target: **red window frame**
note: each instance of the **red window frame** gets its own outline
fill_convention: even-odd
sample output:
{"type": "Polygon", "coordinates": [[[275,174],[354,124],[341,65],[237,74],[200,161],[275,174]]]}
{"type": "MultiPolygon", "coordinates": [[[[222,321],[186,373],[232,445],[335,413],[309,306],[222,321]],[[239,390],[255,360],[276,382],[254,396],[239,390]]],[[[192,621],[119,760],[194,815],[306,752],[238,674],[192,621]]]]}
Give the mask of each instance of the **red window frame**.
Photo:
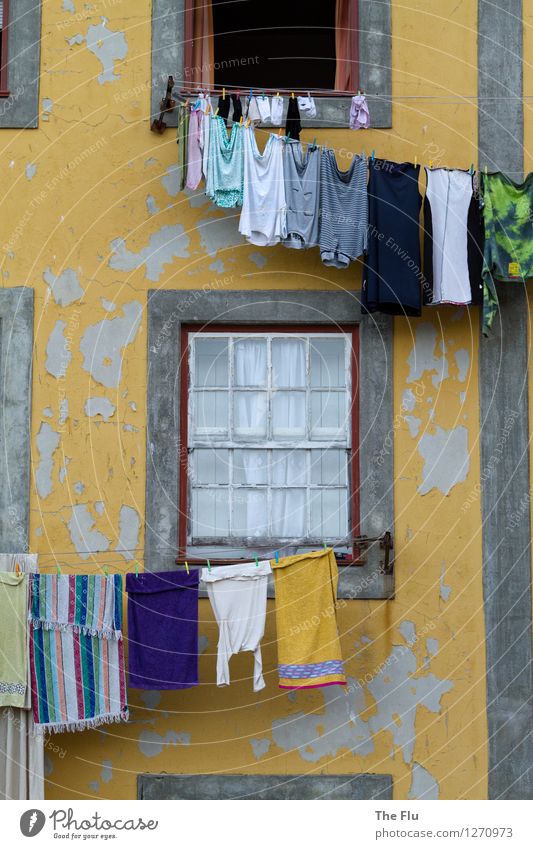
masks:
{"type": "MultiPolygon", "coordinates": [[[[360,478],[359,457],[360,443],[359,412],[359,325],[315,325],[311,324],[291,325],[252,325],[248,324],[220,325],[187,324],[181,326],[179,391],[180,403],[179,500],[178,535],[178,558],[184,559],[187,552],[187,529],[189,516],[188,491],[188,471],[189,456],[188,449],[189,353],[188,334],[203,332],[210,333],[298,333],[302,334],[321,333],[343,333],[351,338],[351,487],[350,512],[352,537],[360,537],[360,478]]],[[[354,544],[352,551],[354,561],[359,560],[360,548],[354,544]]]]}
{"type": "Polygon", "coordinates": [[[0,62],[0,97],[5,97],[9,96],[8,79],[8,45],[9,23],[9,0],[3,0],[3,17],[1,39],[0,62]]]}
{"type": "MultiPolygon", "coordinates": [[[[195,0],[184,0],[184,68],[191,68],[193,65],[194,20],[195,0]]],[[[345,91],[338,91],[335,89],[325,90],[311,92],[314,97],[346,97],[356,93],[355,90],[349,93],[345,91]]],[[[267,87],[262,90],[268,94],[272,94],[277,90],[281,91],[285,93],[291,92],[291,88],[281,89],[271,89],[267,87]]],[[[357,27],[359,20],[359,12],[358,5],[356,5],[355,12],[355,20],[357,27]]],[[[359,51],[357,57],[357,75],[356,79],[359,79],[359,51]]],[[[211,94],[223,93],[215,86],[211,94]]],[[[184,86],[188,91],[189,85],[184,82],[184,86]]],[[[290,83],[290,79],[286,82],[290,83]]],[[[246,85],[242,88],[246,89],[246,85]]]]}

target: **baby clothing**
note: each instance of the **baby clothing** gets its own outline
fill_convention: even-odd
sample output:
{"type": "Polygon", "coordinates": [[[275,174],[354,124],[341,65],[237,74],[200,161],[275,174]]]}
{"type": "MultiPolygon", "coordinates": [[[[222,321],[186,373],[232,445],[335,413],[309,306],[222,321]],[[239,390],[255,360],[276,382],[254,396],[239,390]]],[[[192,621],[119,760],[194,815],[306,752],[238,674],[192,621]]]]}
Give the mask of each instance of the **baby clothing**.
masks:
{"type": "Polygon", "coordinates": [[[303,113],[305,117],[310,118],[316,117],[316,107],[315,103],[314,98],[313,99],[308,91],[308,96],[298,96],[298,105],[301,113],[303,113]]]}
{"type": "Polygon", "coordinates": [[[281,126],[283,119],[283,114],[284,98],[276,95],[271,98],[270,113],[270,118],[272,125],[277,126],[281,126]]]}
{"type": "Polygon", "coordinates": [[[283,166],[283,149],[285,141],[270,133],[263,155],[259,153],[253,127],[244,128],[244,186],[242,208],[239,224],[239,231],[250,243],[260,246],[267,246],[279,243],[286,233],[286,211],[283,166]]]}
{"type": "Polygon", "coordinates": [[[217,567],[211,570],[203,568],[201,576],[206,585],[208,594],[219,628],[219,636],[217,660],[217,686],[230,685],[229,662],[232,656],[242,651],[252,651],[254,655],[254,693],[266,687],[262,672],[262,658],[260,644],[265,628],[268,577],[271,573],[270,561],[261,561],[257,563],[249,563],[217,567]]]}
{"type": "Polygon", "coordinates": [[[260,121],[263,123],[269,122],[271,117],[270,102],[268,98],[264,95],[256,98],[256,102],[260,117],[260,121]]]}
{"type": "Polygon", "coordinates": [[[248,99],[247,115],[246,116],[249,121],[253,124],[261,122],[261,117],[260,112],[258,106],[257,98],[253,96],[248,99]]]}
{"type": "Polygon", "coordinates": [[[314,247],[318,244],[319,226],[320,172],[320,149],[309,145],[304,147],[304,153],[299,142],[290,142],[286,144],[284,159],[284,172],[286,203],[287,207],[286,216],[286,226],[287,234],[283,242],[285,246],[298,249],[314,247]]]}
{"type": "Polygon", "coordinates": [[[352,101],[350,111],[350,129],[355,130],[363,128],[368,128],[370,124],[370,118],[368,106],[366,98],[364,95],[357,95],[352,98],[352,101]]]}

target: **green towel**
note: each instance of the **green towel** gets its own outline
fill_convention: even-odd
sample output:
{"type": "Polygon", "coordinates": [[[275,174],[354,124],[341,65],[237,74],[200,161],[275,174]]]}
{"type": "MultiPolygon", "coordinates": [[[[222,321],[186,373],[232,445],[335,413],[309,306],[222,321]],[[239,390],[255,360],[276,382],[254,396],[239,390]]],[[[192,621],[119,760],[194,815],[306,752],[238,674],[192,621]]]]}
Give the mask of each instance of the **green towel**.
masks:
{"type": "Polygon", "coordinates": [[[27,640],[27,619],[28,615],[27,596],[27,576],[23,574],[18,575],[13,572],[0,572],[0,706],[23,708],[25,703],[28,661],[27,640]]]}

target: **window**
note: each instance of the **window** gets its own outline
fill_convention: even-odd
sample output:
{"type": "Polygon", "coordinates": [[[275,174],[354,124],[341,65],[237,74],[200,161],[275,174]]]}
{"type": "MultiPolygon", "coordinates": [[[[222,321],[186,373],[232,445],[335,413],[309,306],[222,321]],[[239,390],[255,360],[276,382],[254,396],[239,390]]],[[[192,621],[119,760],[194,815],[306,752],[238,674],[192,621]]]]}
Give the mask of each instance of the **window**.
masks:
{"type": "Polygon", "coordinates": [[[9,16],[9,0],[0,0],[0,97],[9,96],[7,76],[8,64],[8,28],[7,28],[9,16]]]}
{"type": "MultiPolygon", "coordinates": [[[[194,83],[214,91],[226,82],[226,87],[237,86],[245,93],[248,88],[324,92],[316,101],[316,117],[302,117],[302,126],[307,127],[343,128],[348,126],[352,92],[362,89],[367,94],[373,128],[390,128],[392,119],[391,30],[390,1],[346,0],[312,4],[293,3],[282,6],[279,0],[263,3],[253,0],[171,0],[152,0],[152,116],[158,117],[169,74],[173,77],[176,91],[195,89],[194,83]]],[[[164,118],[168,126],[177,126],[177,109],[164,118]]]]}
{"type": "Polygon", "coordinates": [[[182,451],[181,544],[190,553],[216,556],[222,546],[232,548],[232,556],[279,544],[313,547],[325,543],[349,550],[351,537],[358,534],[357,439],[357,328],[324,332],[324,328],[280,329],[259,332],[246,328],[231,331],[183,329],[183,357],[188,359],[188,368],[182,368],[182,445],[187,445],[187,453],[182,451]]]}

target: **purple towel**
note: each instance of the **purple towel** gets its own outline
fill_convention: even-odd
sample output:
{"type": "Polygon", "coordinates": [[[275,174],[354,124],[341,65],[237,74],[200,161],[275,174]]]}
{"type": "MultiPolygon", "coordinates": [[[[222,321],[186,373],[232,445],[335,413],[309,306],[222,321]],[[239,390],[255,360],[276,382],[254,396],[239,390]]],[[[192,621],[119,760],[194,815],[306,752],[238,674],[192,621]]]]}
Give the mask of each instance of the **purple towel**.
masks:
{"type": "Polygon", "coordinates": [[[126,575],[126,589],[128,593],[128,667],[130,687],[149,690],[180,689],[198,685],[198,594],[199,570],[191,569],[189,574],[185,571],[133,574],[126,575]]]}

